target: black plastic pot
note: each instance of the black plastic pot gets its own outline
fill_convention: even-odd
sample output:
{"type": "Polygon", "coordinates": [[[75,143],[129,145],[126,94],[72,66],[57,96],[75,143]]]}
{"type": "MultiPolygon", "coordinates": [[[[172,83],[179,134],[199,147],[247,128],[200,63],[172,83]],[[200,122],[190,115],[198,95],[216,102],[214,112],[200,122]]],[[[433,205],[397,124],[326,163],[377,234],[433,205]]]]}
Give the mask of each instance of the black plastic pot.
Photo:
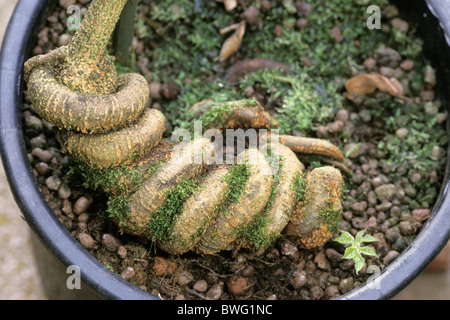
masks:
{"type": "MultiPolygon", "coordinates": [[[[0,63],[0,141],[2,158],[8,180],[16,201],[35,236],[34,244],[38,266],[50,299],[122,299],[133,300],[158,298],[130,284],[106,268],[88,253],[71,235],[56,218],[41,194],[29,163],[21,123],[21,103],[23,79],[22,74],[24,62],[28,56],[35,40],[35,33],[53,0],[20,0],[11,19],[3,44],[0,63]],[[82,281],[81,290],[67,288],[66,281],[69,275],[66,268],[73,264],[80,268],[82,281]]],[[[431,217],[413,243],[390,265],[378,276],[372,286],[364,285],[340,297],[340,299],[365,299],[370,300],[390,298],[407,286],[433,259],[448,241],[450,234],[449,161],[443,186],[431,217]]],[[[432,0],[424,1],[416,0],[412,1],[394,1],[410,22],[416,22],[425,39],[425,56],[438,71],[438,91],[445,106],[450,107],[450,21],[450,0],[432,0]],[[445,33],[449,42],[445,41],[445,33]]]]}

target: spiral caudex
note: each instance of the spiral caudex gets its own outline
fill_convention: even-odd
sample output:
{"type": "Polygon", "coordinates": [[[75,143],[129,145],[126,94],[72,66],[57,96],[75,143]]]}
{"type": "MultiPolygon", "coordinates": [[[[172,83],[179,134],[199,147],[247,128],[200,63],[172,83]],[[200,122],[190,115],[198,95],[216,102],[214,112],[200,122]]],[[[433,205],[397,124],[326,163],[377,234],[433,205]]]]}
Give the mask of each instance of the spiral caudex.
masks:
{"type": "MultiPolygon", "coordinates": [[[[325,167],[306,173],[295,152],[317,154],[342,162],[343,156],[339,149],[330,143],[322,140],[281,135],[265,135],[272,141],[278,141],[282,144],[272,144],[270,150],[261,145],[240,151],[233,164],[222,164],[220,153],[221,146],[204,137],[176,144],[161,140],[165,127],[165,119],[160,111],[145,108],[149,95],[148,86],[142,76],[134,74],[117,76],[111,58],[105,54],[105,48],[126,0],[94,0],[80,28],[69,45],[42,56],[34,57],[25,63],[25,75],[31,100],[38,114],[59,129],[57,137],[65,151],[83,168],[83,173],[93,187],[110,195],[109,208],[110,216],[123,232],[154,240],[163,249],[176,255],[189,251],[210,254],[223,250],[233,244],[261,248],[266,247],[282,233],[307,248],[323,245],[337,227],[341,214],[342,175],[335,168],[325,167]]],[[[230,102],[210,108],[200,117],[206,129],[214,128],[220,131],[230,128],[265,129],[278,125],[257,101],[242,100],[230,102]]]]}
{"type": "Polygon", "coordinates": [[[86,133],[105,132],[114,128],[126,126],[135,121],[143,110],[149,94],[148,84],[141,75],[133,74],[120,75],[117,82],[118,86],[116,92],[109,94],[88,94],[75,92],[62,84],[58,81],[51,66],[45,65],[34,69],[29,78],[29,93],[36,111],[45,119],[59,128],[86,133]]]}

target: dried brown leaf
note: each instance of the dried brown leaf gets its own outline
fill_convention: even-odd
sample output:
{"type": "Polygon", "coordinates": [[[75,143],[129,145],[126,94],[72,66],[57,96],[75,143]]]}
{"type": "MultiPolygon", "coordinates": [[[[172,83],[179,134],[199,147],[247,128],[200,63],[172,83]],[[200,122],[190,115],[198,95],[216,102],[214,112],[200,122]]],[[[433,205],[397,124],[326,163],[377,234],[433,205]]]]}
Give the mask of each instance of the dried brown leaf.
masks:
{"type": "Polygon", "coordinates": [[[225,9],[229,12],[233,10],[237,7],[237,0],[215,0],[215,1],[220,3],[224,3],[225,9]]]}
{"type": "Polygon", "coordinates": [[[238,51],[242,43],[242,40],[244,36],[246,27],[245,21],[241,21],[232,36],[225,40],[220,53],[220,60],[221,62],[227,59],[228,58],[237,51],[238,51]]]}
{"type": "Polygon", "coordinates": [[[225,6],[226,10],[230,12],[231,11],[235,9],[237,5],[237,0],[225,0],[223,1],[225,6]]]}
{"type": "Polygon", "coordinates": [[[368,95],[374,93],[377,89],[381,91],[389,94],[396,97],[405,98],[403,95],[403,89],[399,81],[395,78],[390,79],[382,75],[373,73],[375,74],[363,74],[355,76],[348,80],[345,86],[347,91],[347,98],[351,100],[355,99],[355,95],[368,95]]]}
{"type": "Polygon", "coordinates": [[[236,23],[231,25],[230,25],[221,29],[220,30],[220,34],[223,35],[230,32],[231,31],[238,29],[240,25],[240,23],[236,23]]]}

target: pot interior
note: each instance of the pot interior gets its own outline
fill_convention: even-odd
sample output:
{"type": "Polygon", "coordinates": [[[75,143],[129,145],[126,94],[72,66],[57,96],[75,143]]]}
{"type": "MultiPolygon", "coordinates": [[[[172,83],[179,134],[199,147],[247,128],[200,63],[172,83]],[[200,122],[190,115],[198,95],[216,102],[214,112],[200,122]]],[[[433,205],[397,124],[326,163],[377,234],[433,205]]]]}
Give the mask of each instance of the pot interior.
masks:
{"type": "MultiPolygon", "coordinates": [[[[155,272],[156,257],[162,256],[163,260],[180,262],[179,258],[173,258],[155,250],[148,242],[120,235],[115,227],[89,211],[104,212],[105,197],[101,194],[95,194],[78,186],[70,190],[61,190],[61,183],[70,188],[71,182],[57,173],[67,173],[68,158],[62,155],[52,134],[52,127],[38,120],[26,92],[18,91],[16,86],[10,93],[11,97],[2,97],[2,149],[3,159],[10,183],[20,207],[31,227],[54,257],[61,262],[58,269],[64,272],[64,268],[70,265],[80,266],[85,284],[103,298],[148,299],[158,299],[158,290],[148,293],[126,281],[120,275],[126,268],[126,263],[116,253],[113,259],[100,235],[111,233],[122,245],[130,243],[127,253],[139,258],[132,262],[135,269],[147,272],[155,272]],[[79,242],[79,235],[85,233],[85,226],[99,233],[92,235],[95,245],[86,251],[79,242]],[[75,205],[82,198],[88,200],[92,206],[81,213],[74,213],[75,205]],[[45,154],[39,153],[36,148],[50,152],[55,160],[43,161],[45,154]],[[16,131],[7,131],[11,126],[16,131]],[[31,165],[28,154],[33,159],[31,165]],[[147,252],[141,252],[142,248],[146,248],[147,252]],[[50,172],[53,166],[57,171],[50,172]],[[6,125],[11,118],[15,120],[6,125]]],[[[377,276],[377,287],[368,281],[369,275],[353,282],[351,291],[342,290],[335,298],[344,299],[381,299],[390,298],[402,289],[419,274],[447,242],[450,230],[445,222],[449,218],[447,192],[448,181],[447,162],[445,154],[445,163],[439,176],[441,183],[437,191],[435,204],[428,207],[432,215],[425,223],[421,224],[414,240],[400,245],[401,250],[391,250],[395,239],[383,255],[384,259],[390,251],[402,253],[377,276]]],[[[423,59],[417,59],[425,66],[431,66],[436,72],[435,97],[428,101],[440,101],[439,111],[443,116],[449,107],[450,94],[447,89],[450,84],[450,50],[437,20],[429,11],[425,2],[421,1],[404,2],[392,1],[400,11],[399,18],[404,19],[426,40],[423,44],[423,59]]],[[[22,59],[44,52],[51,47],[57,46],[64,32],[56,33],[59,37],[52,40],[52,31],[48,31],[44,37],[38,35],[42,30],[44,22],[49,28],[60,28],[61,17],[54,14],[55,6],[50,6],[50,1],[36,2],[28,7],[21,0],[16,13],[25,16],[20,10],[33,12],[27,25],[21,28],[24,34],[31,29],[36,32],[33,37],[29,35],[23,37],[24,43],[11,40],[14,29],[21,27],[12,23],[5,45],[17,45],[22,59]]],[[[215,262],[206,257],[201,262],[201,270],[205,271],[207,263],[221,264],[263,267],[271,264],[275,261],[293,264],[292,258],[299,264],[300,273],[314,266],[314,270],[332,273],[331,266],[321,265],[320,257],[332,261],[332,253],[342,251],[342,247],[330,245],[327,250],[319,250],[307,253],[301,251],[296,258],[283,253],[282,246],[288,244],[281,242],[275,246],[271,256],[267,254],[262,256],[269,262],[255,263],[262,258],[253,259],[249,253],[235,257],[229,252],[215,262]],[[271,261],[277,254],[285,258],[271,261]],[[301,258],[314,254],[314,259],[301,258]],[[246,261],[241,265],[238,259],[246,261]]],[[[289,278],[296,274],[294,269],[288,271],[275,269],[270,272],[284,272],[279,281],[289,286],[297,286],[289,278]]],[[[151,106],[172,108],[173,104],[169,99],[156,100],[151,106]]],[[[148,290],[153,284],[150,280],[134,278],[148,290]]],[[[191,261],[183,266],[191,266],[200,258],[188,254],[185,258],[191,261]]],[[[3,78],[6,72],[3,66],[10,60],[4,51],[2,62],[2,72],[3,78]]],[[[347,218],[347,227],[356,229],[354,220],[347,218]]],[[[358,208],[348,206],[347,211],[361,214],[358,208]]],[[[331,263],[351,270],[352,265],[345,266],[335,261],[331,263]]],[[[250,290],[245,297],[252,299],[255,292],[250,290]]],[[[251,86],[258,91],[260,85],[254,81],[251,86]]],[[[368,227],[366,218],[360,228],[368,227]]],[[[402,242],[413,237],[402,236],[402,242]]],[[[360,110],[351,111],[361,117],[360,110]]],[[[167,274],[157,281],[166,281],[167,274]]],[[[20,71],[23,60],[16,65],[20,71]]],[[[144,9],[142,15],[148,17],[148,12],[144,9]]],[[[225,283],[218,278],[215,284],[225,283]]],[[[2,79],[2,86],[6,86],[5,78],[2,79]]],[[[224,297],[237,297],[230,293],[224,297]]],[[[384,221],[378,212],[377,219],[384,221]]],[[[351,277],[357,276],[346,270],[351,277]]],[[[314,297],[312,290],[307,296],[314,297]]],[[[298,294],[307,294],[298,289],[298,294]]],[[[198,267],[190,271],[195,274],[198,267]]],[[[420,203],[416,209],[422,209],[420,203]]],[[[174,283],[164,284],[169,287],[174,283]]],[[[162,85],[168,82],[161,80],[162,85]]],[[[340,281],[334,285],[339,287],[340,281]]]]}

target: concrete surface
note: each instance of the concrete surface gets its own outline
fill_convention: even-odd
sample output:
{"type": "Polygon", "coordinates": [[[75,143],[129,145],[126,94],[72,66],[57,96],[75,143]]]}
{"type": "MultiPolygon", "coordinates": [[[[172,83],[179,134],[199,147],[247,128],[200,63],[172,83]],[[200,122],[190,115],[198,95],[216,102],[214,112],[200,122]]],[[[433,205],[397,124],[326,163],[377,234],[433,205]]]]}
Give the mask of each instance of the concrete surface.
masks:
{"type": "Polygon", "coordinates": [[[47,299],[42,289],[36,267],[29,237],[30,233],[29,228],[25,221],[23,220],[7,184],[3,166],[1,166],[0,173],[0,202],[1,206],[0,219],[0,300],[36,300],[47,299]]]}
{"type": "MultiPolygon", "coordinates": [[[[0,300],[42,300],[47,298],[42,288],[37,271],[29,237],[31,232],[23,218],[11,194],[2,165],[0,165],[0,300]]],[[[450,300],[450,279],[449,244],[445,251],[439,258],[440,266],[447,265],[447,267],[440,267],[440,271],[428,271],[423,273],[394,299],[421,299],[450,300]]],[[[13,9],[17,0],[0,0],[0,42],[2,41],[4,32],[13,9]]]]}
{"type": "MultiPolygon", "coordinates": [[[[30,241],[30,230],[27,224],[23,219],[19,210],[11,194],[6,178],[3,165],[0,165],[0,271],[0,300],[38,300],[47,299],[41,286],[35,263],[30,241]]],[[[0,0],[0,43],[2,42],[4,33],[17,0],[0,0]]]]}

